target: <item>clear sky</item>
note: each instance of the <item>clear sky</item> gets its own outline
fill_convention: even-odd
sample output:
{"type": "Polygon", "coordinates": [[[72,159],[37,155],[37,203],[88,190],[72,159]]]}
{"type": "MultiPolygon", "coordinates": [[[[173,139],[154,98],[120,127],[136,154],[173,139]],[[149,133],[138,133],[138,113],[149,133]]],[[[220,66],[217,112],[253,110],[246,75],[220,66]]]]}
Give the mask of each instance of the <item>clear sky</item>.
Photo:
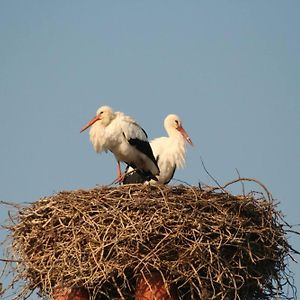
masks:
{"type": "MultiPolygon", "coordinates": [[[[196,146],[188,148],[186,168],[175,173],[176,178],[195,185],[199,182],[214,184],[201,165],[201,156],[209,172],[222,184],[237,177],[236,168],[242,176],[256,178],[265,184],[280,203],[278,207],[290,224],[299,224],[300,202],[297,188],[299,184],[300,156],[300,1],[257,1],[199,1],[75,1],[2,0],[0,4],[0,131],[0,200],[18,202],[35,201],[58,191],[92,187],[111,183],[116,175],[116,162],[110,153],[97,155],[90,144],[87,132],[80,134],[79,130],[95,113],[99,106],[109,105],[134,117],[147,132],[150,139],[164,135],[163,120],[168,113],[175,113],[181,116],[185,128],[196,146]]],[[[300,289],[300,267],[292,262],[290,266],[295,273],[295,285],[300,289]]],[[[300,250],[300,239],[292,236],[288,239],[296,249],[300,250]]],[[[2,221],[7,215],[7,211],[1,207],[0,216],[2,221]]],[[[246,184],[246,188],[260,190],[246,184]]],[[[241,186],[237,186],[236,191],[241,193],[241,186]]]]}

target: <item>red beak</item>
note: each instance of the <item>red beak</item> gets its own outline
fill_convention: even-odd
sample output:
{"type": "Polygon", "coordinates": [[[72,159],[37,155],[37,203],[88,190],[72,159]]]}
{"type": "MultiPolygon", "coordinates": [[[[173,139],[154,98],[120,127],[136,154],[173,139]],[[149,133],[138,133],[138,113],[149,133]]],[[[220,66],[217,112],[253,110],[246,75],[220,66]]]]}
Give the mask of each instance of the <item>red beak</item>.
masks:
{"type": "Polygon", "coordinates": [[[183,127],[178,127],[177,130],[179,131],[189,144],[193,146],[192,140],[191,139],[187,133],[184,129],[183,127]]]}
{"type": "Polygon", "coordinates": [[[96,116],[88,122],[80,131],[80,133],[84,131],[91,126],[97,121],[100,120],[99,117],[100,116],[96,116]]]}

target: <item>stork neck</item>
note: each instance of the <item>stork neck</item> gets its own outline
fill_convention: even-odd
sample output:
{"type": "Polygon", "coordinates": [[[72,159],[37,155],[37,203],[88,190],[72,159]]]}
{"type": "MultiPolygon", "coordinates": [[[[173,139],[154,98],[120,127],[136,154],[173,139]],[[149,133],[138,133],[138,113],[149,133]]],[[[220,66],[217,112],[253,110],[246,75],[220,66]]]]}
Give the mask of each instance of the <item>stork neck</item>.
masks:
{"type": "Polygon", "coordinates": [[[166,130],[170,138],[180,139],[182,136],[180,132],[178,130],[173,127],[167,127],[166,130]]]}

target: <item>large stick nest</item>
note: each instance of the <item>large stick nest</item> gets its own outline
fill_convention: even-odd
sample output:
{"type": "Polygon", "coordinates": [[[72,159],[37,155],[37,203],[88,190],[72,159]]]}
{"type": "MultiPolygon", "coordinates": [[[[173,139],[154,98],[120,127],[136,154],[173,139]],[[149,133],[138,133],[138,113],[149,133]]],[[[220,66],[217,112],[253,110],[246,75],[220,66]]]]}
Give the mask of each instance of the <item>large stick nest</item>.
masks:
{"type": "Polygon", "coordinates": [[[117,187],[100,187],[88,190],[64,191],[38,201],[19,209],[8,227],[12,250],[10,258],[15,262],[16,274],[13,281],[23,280],[24,285],[16,299],[24,299],[33,289],[38,289],[41,296],[45,298],[52,294],[55,287],[85,287],[95,296],[111,299],[133,299],[137,276],[142,276],[153,270],[159,270],[165,280],[177,284],[180,299],[272,299],[276,296],[280,299],[287,299],[282,286],[289,281],[289,275],[286,271],[286,260],[294,251],[287,242],[281,215],[276,209],[276,204],[261,193],[234,196],[223,189],[180,186],[160,186],[128,185],[117,187]]]}

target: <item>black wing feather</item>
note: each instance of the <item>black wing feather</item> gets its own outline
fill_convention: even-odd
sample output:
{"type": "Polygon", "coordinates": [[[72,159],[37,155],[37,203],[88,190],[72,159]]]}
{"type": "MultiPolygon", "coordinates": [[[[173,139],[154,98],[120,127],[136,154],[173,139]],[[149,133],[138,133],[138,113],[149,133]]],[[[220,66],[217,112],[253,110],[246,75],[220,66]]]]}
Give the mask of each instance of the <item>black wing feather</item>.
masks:
{"type": "Polygon", "coordinates": [[[143,183],[152,179],[156,181],[158,179],[149,172],[143,172],[142,170],[136,169],[133,170],[129,172],[128,171],[130,165],[128,165],[125,171],[125,176],[123,181],[123,185],[124,184],[143,183]]]}
{"type": "Polygon", "coordinates": [[[134,170],[128,174],[125,173],[125,178],[124,176],[123,184],[141,183],[143,183],[147,181],[147,176],[140,171],[138,170],[134,170]]]}
{"type": "Polygon", "coordinates": [[[158,169],[158,166],[152,151],[152,149],[148,141],[144,141],[137,138],[132,138],[128,140],[129,143],[141,152],[145,154],[148,158],[152,160],[157,167],[158,169]]]}

